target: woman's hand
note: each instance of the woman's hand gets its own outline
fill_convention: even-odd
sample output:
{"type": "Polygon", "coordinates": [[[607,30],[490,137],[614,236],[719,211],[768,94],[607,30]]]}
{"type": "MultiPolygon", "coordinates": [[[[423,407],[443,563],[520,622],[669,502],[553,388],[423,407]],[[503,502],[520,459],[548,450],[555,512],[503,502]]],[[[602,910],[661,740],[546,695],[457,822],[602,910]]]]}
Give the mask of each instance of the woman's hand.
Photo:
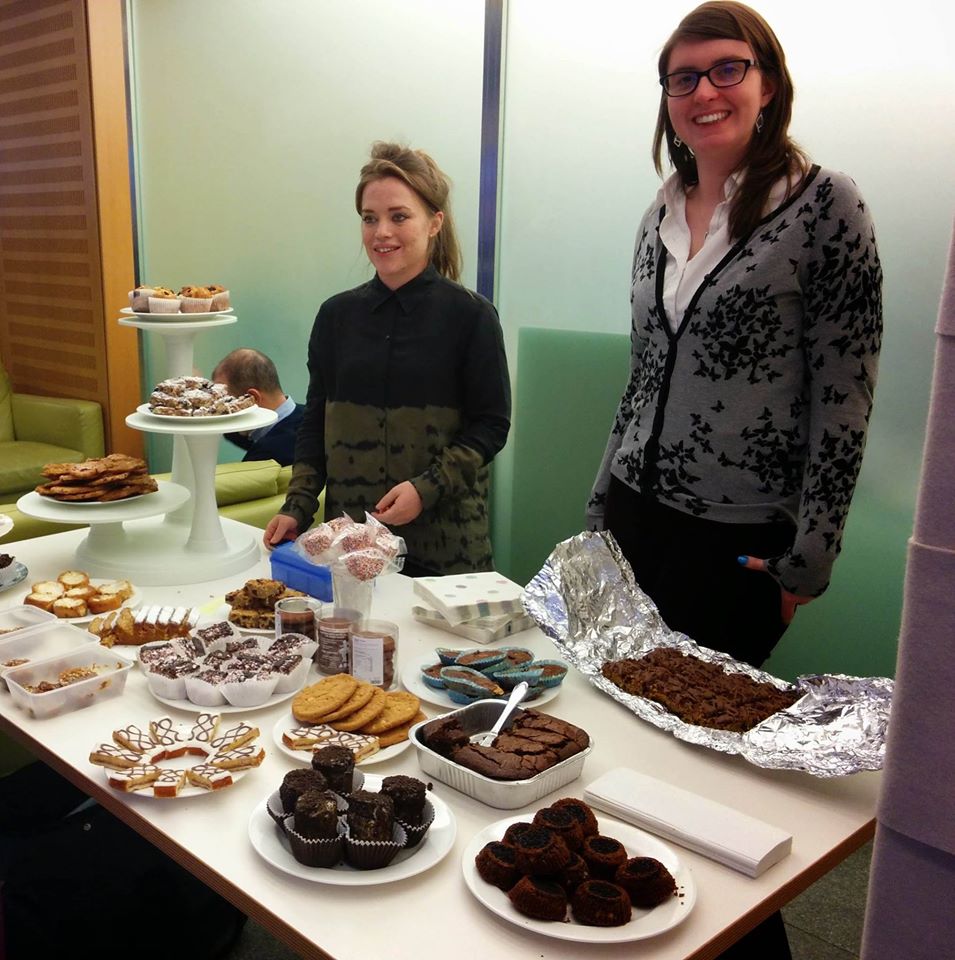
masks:
{"type": "Polygon", "coordinates": [[[284,540],[295,540],[298,535],[298,524],[294,518],[280,513],[270,520],[263,537],[263,542],[266,548],[271,550],[284,540]]]}
{"type": "MultiPolygon", "coordinates": [[[[781,598],[781,616],[782,622],[788,625],[793,621],[797,606],[809,603],[814,598],[790,593],[780,586],[781,598]]],[[[737,561],[747,569],[766,573],[766,561],[760,558],[747,556],[740,556],[737,561]]]]}
{"type": "Polygon", "coordinates": [[[422,504],[421,499],[414,485],[409,481],[404,481],[393,487],[376,505],[375,511],[372,515],[379,521],[387,525],[400,526],[410,522],[419,516],[422,511],[422,504]]]}

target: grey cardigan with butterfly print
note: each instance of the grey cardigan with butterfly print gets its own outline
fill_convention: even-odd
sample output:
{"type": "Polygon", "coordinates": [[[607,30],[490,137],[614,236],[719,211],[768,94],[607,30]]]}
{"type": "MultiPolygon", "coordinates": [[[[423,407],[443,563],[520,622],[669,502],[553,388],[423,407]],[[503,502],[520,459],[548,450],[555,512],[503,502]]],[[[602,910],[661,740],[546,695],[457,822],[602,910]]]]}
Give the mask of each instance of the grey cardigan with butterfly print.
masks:
{"type": "Polygon", "coordinates": [[[882,334],[881,271],[871,217],[854,183],[848,176],[813,166],[793,196],[762,220],[749,236],[735,243],[693,296],[675,334],[671,331],[661,302],[666,255],[657,230],[665,210],[658,201],[647,213],[637,234],[632,277],[631,376],[616,413],[607,447],[588,505],[588,526],[602,527],[603,504],[611,476],[670,507],[715,521],[747,523],[788,520],[796,526],[793,547],[769,562],[770,571],[787,591],[806,596],[820,595],[828,584],[862,459],[876,376],[882,334]]]}

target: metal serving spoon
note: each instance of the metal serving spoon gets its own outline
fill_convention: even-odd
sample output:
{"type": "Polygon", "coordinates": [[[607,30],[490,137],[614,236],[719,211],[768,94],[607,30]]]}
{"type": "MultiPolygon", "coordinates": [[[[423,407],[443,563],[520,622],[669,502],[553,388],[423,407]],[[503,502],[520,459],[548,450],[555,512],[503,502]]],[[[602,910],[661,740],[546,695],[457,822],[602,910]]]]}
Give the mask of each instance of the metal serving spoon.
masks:
{"type": "Polygon", "coordinates": [[[521,681],[512,690],[506,705],[492,728],[489,732],[472,736],[472,742],[480,746],[490,746],[514,710],[522,700],[528,691],[529,685],[526,681],[521,681]]]}

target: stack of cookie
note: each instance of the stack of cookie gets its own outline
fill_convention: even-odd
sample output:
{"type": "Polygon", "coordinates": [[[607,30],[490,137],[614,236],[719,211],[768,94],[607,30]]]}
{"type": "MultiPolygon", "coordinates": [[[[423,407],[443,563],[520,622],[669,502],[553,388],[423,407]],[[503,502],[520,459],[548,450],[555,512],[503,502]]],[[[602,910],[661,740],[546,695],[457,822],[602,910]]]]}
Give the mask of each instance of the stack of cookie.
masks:
{"type": "Polygon", "coordinates": [[[257,578],[247,581],[242,588],[227,593],[224,600],[232,607],[227,620],[240,628],[269,630],[274,628],[274,608],[277,601],[290,597],[304,597],[306,594],[288,587],[281,581],[268,578],[257,578]]]}
{"type": "Polygon", "coordinates": [[[346,746],[360,760],[384,748],[406,740],[412,725],[427,718],[420,710],[420,700],[414,695],[405,691],[386,692],[371,683],[360,681],[347,674],[336,674],[304,688],[293,698],[292,715],[299,725],[283,732],[283,742],[291,749],[311,752],[319,748],[334,745],[346,746]]]}
{"type": "Polygon", "coordinates": [[[66,502],[110,502],[158,491],[157,482],[148,474],[147,465],[142,459],[121,454],[111,454],[105,457],[88,459],[80,463],[53,463],[45,465],[41,473],[49,480],[34,489],[39,495],[66,502]]]}

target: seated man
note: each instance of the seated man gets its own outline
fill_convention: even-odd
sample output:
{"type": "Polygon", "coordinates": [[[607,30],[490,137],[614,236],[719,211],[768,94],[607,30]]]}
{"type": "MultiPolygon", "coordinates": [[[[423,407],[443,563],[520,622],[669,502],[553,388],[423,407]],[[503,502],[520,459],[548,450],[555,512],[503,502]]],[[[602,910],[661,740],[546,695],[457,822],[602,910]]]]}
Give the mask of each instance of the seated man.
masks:
{"type": "Polygon", "coordinates": [[[227,439],[246,451],[243,461],[274,459],[284,467],[293,463],[297,428],[302,418],[304,405],[298,404],[282,390],[275,365],[267,355],[250,348],[240,348],[233,351],[220,361],[213,372],[211,380],[224,384],[232,395],[239,396],[246,393],[252,396],[260,407],[276,411],[278,419],[274,424],[247,432],[226,434],[227,439]]]}

